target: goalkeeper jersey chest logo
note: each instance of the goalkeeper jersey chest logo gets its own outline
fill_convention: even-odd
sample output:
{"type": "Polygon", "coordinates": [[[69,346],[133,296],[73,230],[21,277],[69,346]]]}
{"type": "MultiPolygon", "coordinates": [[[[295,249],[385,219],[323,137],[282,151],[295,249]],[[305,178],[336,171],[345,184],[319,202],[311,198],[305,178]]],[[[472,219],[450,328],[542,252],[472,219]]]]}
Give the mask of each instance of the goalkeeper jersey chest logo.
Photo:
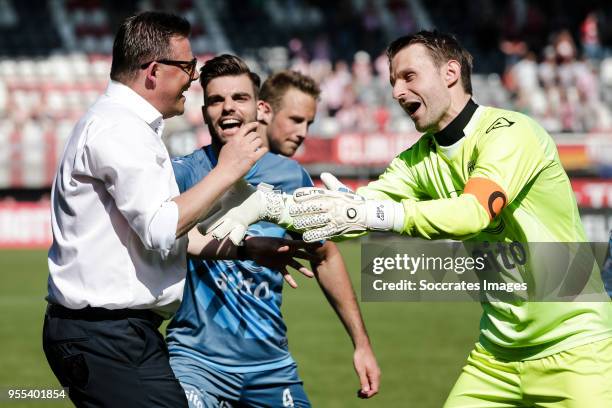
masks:
{"type": "Polygon", "coordinates": [[[494,123],[487,128],[486,133],[487,134],[493,130],[500,128],[506,127],[510,127],[516,122],[510,121],[503,117],[498,117],[494,122],[494,123]]]}

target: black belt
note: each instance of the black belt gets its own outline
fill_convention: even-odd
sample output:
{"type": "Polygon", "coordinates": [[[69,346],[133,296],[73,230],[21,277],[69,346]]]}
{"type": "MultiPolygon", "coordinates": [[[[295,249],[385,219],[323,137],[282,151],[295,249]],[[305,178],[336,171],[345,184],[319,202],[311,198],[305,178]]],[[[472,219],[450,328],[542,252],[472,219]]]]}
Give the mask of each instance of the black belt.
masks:
{"type": "Polygon", "coordinates": [[[47,310],[47,314],[51,317],[56,317],[68,319],[87,320],[92,320],[96,321],[103,320],[120,320],[128,318],[135,318],[144,319],[152,322],[158,328],[163,321],[163,317],[151,310],[145,309],[108,309],[88,306],[82,309],[70,309],[58,304],[49,303],[47,310]]]}

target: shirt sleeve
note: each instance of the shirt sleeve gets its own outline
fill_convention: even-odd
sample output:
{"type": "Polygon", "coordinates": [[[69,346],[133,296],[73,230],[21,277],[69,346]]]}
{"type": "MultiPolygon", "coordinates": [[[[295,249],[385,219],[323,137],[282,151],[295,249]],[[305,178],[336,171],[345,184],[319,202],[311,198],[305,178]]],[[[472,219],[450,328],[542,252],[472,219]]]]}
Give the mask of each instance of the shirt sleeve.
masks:
{"type": "Polygon", "coordinates": [[[103,181],[107,191],[113,198],[118,209],[139,237],[146,248],[166,253],[174,246],[178,219],[178,208],[172,200],[177,191],[171,191],[171,186],[176,184],[169,157],[161,142],[153,136],[141,138],[140,134],[148,130],[130,123],[104,127],[93,125],[83,152],[93,177],[103,181]]]}
{"type": "Polygon", "coordinates": [[[172,162],[173,171],[175,175],[175,179],[177,183],[180,193],[187,191],[191,187],[191,183],[189,183],[189,173],[190,167],[184,164],[182,160],[177,159],[173,159],[172,162]]]}
{"type": "Polygon", "coordinates": [[[300,187],[313,187],[314,185],[313,181],[308,173],[304,168],[300,166],[301,176],[302,174],[302,179],[300,187]]]}
{"type": "Polygon", "coordinates": [[[476,197],[470,194],[463,194],[455,198],[429,200],[418,202],[410,199],[402,200],[405,213],[404,226],[400,232],[411,236],[429,239],[466,239],[478,233],[489,225],[490,221],[488,214],[478,201],[476,197]]]}
{"type": "Polygon", "coordinates": [[[393,160],[383,174],[376,180],[363,187],[359,188],[356,193],[370,199],[390,199],[396,201],[400,201],[406,199],[421,200],[424,196],[418,186],[418,181],[409,167],[407,162],[411,154],[410,149],[393,160]]]}

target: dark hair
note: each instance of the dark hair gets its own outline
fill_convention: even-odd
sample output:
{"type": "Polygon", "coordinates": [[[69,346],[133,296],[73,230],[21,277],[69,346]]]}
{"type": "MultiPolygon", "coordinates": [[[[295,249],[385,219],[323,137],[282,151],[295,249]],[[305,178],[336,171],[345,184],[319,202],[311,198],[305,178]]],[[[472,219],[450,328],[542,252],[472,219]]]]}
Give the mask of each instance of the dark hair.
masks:
{"type": "Polygon", "coordinates": [[[248,75],[253,85],[255,98],[258,98],[259,88],[261,83],[260,78],[256,73],[250,71],[250,69],[242,59],[236,56],[228,54],[222,54],[211,59],[205,62],[200,71],[200,83],[206,96],[206,88],[209,82],[216,78],[224,76],[233,76],[248,75]]]}
{"type": "Polygon", "coordinates": [[[280,107],[281,101],[285,94],[290,88],[294,88],[311,96],[316,100],[320,94],[320,89],[316,82],[311,77],[292,70],[283,70],[275,73],[268,77],[261,87],[260,94],[260,99],[269,103],[276,112],[280,107]]]}
{"type": "Polygon", "coordinates": [[[456,38],[451,34],[442,33],[436,30],[432,31],[427,31],[423,30],[411,35],[403,36],[393,41],[387,48],[387,55],[390,65],[392,60],[399,51],[408,46],[414,44],[422,44],[427,48],[436,66],[440,66],[450,60],[457,60],[461,66],[461,82],[466,93],[472,94],[471,74],[473,63],[473,57],[466,49],[461,46],[456,38]]]}
{"type": "Polygon", "coordinates": [[[148,11],[137,14],[124,20],[116,34],[113,46],[113,55],[110,75],[111,79],[119,81],[132,79],[144,63],[159,59],[172,59],[170,43],[170,39],[175,36],[182,37],[188,37],[191,29],[190,24],[186,19],[175,15],[161,12],[148,11]]]}

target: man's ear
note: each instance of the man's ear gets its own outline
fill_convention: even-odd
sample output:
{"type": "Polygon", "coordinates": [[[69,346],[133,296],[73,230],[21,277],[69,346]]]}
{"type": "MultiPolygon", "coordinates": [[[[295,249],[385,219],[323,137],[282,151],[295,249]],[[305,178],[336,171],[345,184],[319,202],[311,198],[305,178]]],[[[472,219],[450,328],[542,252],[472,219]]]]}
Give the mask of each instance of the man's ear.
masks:
{"type": "Polygon", "coordinates": [[[446,83],[449,88],[459,81],[461,77],[461,66],[459,62],[455,60],[449,60],[446,65],[445,78],[446,83]]]}
{"type": "Polygon", "coordinates": [[[273,115],[273,111],[271,105],[267,102],[259,99],[257,106],[257,121],[266,125],[269,125],[272,119],[273,115]]]}
{"type": "Polygon", "coordinates": [[[145,70],[145,85],[147,89],[152,89],[155,87],[157,80],[159,66],[154,60],[145,70]]]}

